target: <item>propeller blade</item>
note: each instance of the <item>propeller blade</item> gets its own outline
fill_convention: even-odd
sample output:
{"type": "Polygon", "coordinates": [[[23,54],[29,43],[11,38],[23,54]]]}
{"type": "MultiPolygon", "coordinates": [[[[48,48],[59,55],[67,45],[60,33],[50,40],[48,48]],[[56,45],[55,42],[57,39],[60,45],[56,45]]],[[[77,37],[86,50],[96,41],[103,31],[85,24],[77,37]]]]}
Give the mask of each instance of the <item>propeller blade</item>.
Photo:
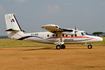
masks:
{"type": "Polygon", "coordinates": [[[76,31],[76,27],[75,25],[75,29],[76,31]]]}

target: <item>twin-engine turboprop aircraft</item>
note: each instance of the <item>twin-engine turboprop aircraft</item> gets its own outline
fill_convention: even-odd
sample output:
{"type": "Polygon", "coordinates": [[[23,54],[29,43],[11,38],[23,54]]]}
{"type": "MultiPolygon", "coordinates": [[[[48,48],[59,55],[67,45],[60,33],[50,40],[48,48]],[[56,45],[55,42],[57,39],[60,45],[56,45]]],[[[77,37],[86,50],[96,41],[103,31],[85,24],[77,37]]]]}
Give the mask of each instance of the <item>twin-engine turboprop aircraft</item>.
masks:
{"type": "Polygon", "coordinates": [[[87,34],[86,32],[75,29],[70,29],[66,28],[64,29],[59,27],[59,26],[51,24],[40,27],[47,30],[50,32],[40,32],[28,33],[24,33],[24,32],[21,28],[14,14],[6,14],[5,17],[6,22],[7,30],[6,29],[9,38],[11,38],[19,40],[35,41],[35,42],[50,43],[57,44],[56,49],[65,49],[65,45],[66,43],[71,44],[71,43],[76,44],[85,44],[89,43],[88,48],[89,49],[93,48],[92,47],[92,45],[90,43],[103,41],[104,40],[100,37],[87,35],[87,34]]]}

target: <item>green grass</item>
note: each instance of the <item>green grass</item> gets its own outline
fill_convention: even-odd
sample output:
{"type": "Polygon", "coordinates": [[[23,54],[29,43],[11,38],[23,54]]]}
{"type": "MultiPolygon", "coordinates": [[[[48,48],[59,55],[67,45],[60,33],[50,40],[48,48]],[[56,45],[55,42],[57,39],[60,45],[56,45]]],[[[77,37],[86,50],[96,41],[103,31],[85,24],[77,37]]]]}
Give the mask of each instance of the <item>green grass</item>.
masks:
{"type": "Polygon", "coordinates": [[[0,48],[4,48],[13,47],[34,47],[47,46],[55,46],[52,44],[47,44],[35,42],[27,41],[22,40],[8,39],[0,39],[0,48]]]}
{"type": "MultiPolygon", "coordinates": [[[[7,47],[40,47],[40,46],[46,46],[46,47],[53,46],[55,47],[56,45],[53,44],[37,43],[37,42],[24,41],[24,40],[14,40],[14,39],[0,39],[0,48],[7,48],[7,47]]],[[[93,46],[105,46],[105,37],[103,37],[104,40],[102,42],[98,42],[98,43],[92,43],[93,46]]],[[[68,44],[66,46],[87,46],[83,44],[68,44]]],[[[88,44],[87,45],[88,45],[88,44]]]]}

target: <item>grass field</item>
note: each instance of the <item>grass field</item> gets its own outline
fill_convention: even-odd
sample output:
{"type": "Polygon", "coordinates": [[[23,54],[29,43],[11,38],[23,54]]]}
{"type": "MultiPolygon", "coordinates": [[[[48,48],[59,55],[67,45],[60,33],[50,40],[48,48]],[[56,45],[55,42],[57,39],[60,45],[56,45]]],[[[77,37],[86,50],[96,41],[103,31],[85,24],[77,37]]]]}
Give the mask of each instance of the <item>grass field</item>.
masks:
{"type": "Polygon", "coordinates": [[[54,44],[48,44],[35,42],[27,41],[22,40],[8,39],[0,39],[0,48],[4,48],[15,47],[34,47],[47,46],[54,46],[54,44]]]}
{"type": "MultiPolygon", "coordinates": [[[[31,41],[15,40],[15,39],[0,39],[0,48],[8,48],[8,47],[40,47],[40,46],[46,46],[46,47],[53,46],[55,47],[56,45],[53,44],[45,44],[45,43],[30,42],[31,41]]],[[[93,46],[105,46],[105,37],[103,37],[104,40],[102,42],[98,42],[98,43],[92,43],[93,46]]],[[[68,44],[66,46],[87,46],[83,44],[68,44]]],[[[88,44],[87,45],[88,45],[88,44]]]]}

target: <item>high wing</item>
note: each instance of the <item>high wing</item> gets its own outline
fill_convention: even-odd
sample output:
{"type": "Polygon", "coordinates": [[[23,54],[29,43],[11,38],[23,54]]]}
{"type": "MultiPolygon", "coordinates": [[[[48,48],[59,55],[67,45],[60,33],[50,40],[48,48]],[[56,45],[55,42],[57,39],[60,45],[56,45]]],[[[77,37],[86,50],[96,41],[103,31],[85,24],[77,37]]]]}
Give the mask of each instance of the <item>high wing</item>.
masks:
{"type": "Polygon", "coordinates": [[[73,29],[63,29],[58,27],[60,26],[51,24],[50,25],[46,25],[41,27],[42,28],[48,30],[48,31],[53,33],[58,34],[58,35],[60,38],[60,42],[56,42],[55,44],[59,44],[60,45],[65,43],[62,41],[62,34],[69,35],[74,35],[75,34],[75,30],[73,29]]]}
{"type": "Polygon", "coordinates": [[[41,27],[42,28],[48,30],[48,31],[56,34],[60,33],[68,35],[74,35],[75,34],[75,30],[73,29],[63,29],[58,27],[60,26],[51,24],[50,25],[46,25],[41,27]]]}

